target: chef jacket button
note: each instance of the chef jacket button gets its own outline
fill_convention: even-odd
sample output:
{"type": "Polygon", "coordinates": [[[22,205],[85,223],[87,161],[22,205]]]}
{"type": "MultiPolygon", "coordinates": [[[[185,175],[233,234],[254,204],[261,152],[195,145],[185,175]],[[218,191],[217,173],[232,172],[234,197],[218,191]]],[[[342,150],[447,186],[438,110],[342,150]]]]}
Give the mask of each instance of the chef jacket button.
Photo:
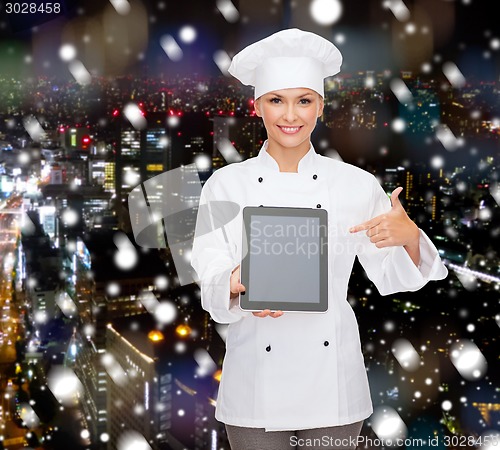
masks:
{"type": "Polygon", "coordinates": [[[258,178],[259,183],[261,183],[263,180],[263,178],[261,177],[258,178]]]}
{"type": "Polygon", "coordinates": [[[317,175],[315,173],[312,178],[315,180],[317,179],[317,175]]]}
{"type": "Polygon", "coordinates": [[[271,351],[271,346],[270,345],[266,347],[266,351],[269,352],[271,351]]]}
{"type": "Polygon", "coordinates": [[[321,204],[317,204],[316,208],[317,206],[317,208],[321,208],[321,204]]]}
{"type": "Polygon", "coordinates": [[[329,346],[329,341],[324,341],[324,345],[325,347],[329,346]]]}

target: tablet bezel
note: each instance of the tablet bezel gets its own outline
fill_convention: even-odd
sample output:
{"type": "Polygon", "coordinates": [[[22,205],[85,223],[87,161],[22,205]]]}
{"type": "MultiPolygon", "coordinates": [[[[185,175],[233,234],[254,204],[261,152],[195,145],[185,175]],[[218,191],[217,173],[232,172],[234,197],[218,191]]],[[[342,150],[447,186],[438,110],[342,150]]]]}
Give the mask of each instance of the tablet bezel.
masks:
{"type": "Polygon", "coordinates": [[[289,302],[269,301],[251,300],[252,292],[248,282],[250,269],[250,255],[249,250],[241,260],[240,271],[240,277],[241,283],[245,286],[246,291],[240,294],[240,308],[245,311],[261,311],[265,309],[269,309],[273,311],[320,313],[325,313],[328,309],[328,218],[326,209],[315,208],[252,206],[243,207],[243,249],[248,249],[247,243],[250,239],[250,228],[251,220],[254,215],[262,216],[285,217],[289,216],[311,218],[319,219],[319,236],[318,236],[320,247],[323,251],[319,255],[320,260],[319,263],[320,270],[319,277],[319,302],[289,302]]]}

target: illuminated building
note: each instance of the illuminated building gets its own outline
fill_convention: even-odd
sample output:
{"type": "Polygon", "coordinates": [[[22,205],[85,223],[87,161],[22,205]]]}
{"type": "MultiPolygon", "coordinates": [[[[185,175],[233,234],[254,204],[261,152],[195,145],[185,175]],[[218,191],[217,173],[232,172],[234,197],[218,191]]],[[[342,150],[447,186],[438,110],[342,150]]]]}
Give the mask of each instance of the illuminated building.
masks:
{"type": "MultiPolygon", "coordinates": [[[[41,188],[46,203],[52,208],[54,208],[55,222],[55,230],[50,233],[46,228],[46,232],[57,239],[62,236],[80,231],[94,223],[98,218],[106,214],[109,210],[111,194],[105,191],[102,186],[91,186],[86,184],[79,186],[76,192],[73,186],[66,184],[49,184],[41,188]],[[76,213],[78,218],[70,227],[65,222],[63,213],[68,210],[76,213]]],[[[49,206],[44,206],[39,208],[41,214],[46,220],[49,206]]]]}
{"type": "Polygon", "coordinates": [[[28,211],[27,215],[33,226],[32,230],[28,232],[23,232],[21,237],[22,247],[21,258],[23,290],[30,304],[31,312],[33,316],[33,321],[37,323],[43,323],[54,317],[57,309],[55,300],[56,296],[56,292],[60,289],[60,278],[59,273],[62,262],[62,258],[61,251],[51,246],[49,237],[44,231],[39,221],[39,214],[35,211],[28,211]]]}
{"type": "Polygon", "coordinates": [[[114,364],[108,368],[107,386],[108,431],[109,437],[108,450],[116,450],[116,443],[122,433],[133,430],[142,434],[154,450],[177,448],[188,448],[192,450],[204,450],[208,448],[220,448],[226,436],[221,432],[223,425],[214,420],[214,393],[217,388],[220,372],[201,374],[200,367],[194,359],[194,352],[201,350],[201,344],[192,329],[184,323],[169,325],[158,330],[152,316],[148,314],[129,318],[119,319],[108,325],[107,334],[106,356],[114,364]],[[120,378],[116,373],[126,374],[120,378]]]}
{"type": "MultiPolygon", "coordinates": [[[[145,135],[149,143],[144,147],[148,163],[145,167],[148,171],[135,179],[137,184],[142,181],[147,197],[147,208],[162,218],[156,222],[154,247],[165,248],[167,239],[171,252],[180,258],[179,263],[187,264],[183,252],[192,245],[190,241],[194,232],[199,199],[203,182],[210,174],[209,148],[211,147],[210,122],[204,115],[193,113],[183,115],[171,113],[166,119],[167,135],[161,134],[154,135],[148,128],[145,135]],[[158,159],[155,164],[153,155],[160,155],[165,159],[165,164],[160,164],[158,159]],[[206,165],[206,169],[200,168],[198,158],[202,159],[206,165]],[[169,167],[175,171],[167,175],[169,167]],[[152,181],[146,183],[146,178],[152,181]]],[[[138,187],[128,196],[129,205],[144,204],[144,193],[138,187]]],[[[136,227],[144,218],[138,214],[132,213],[130,217],[132,227],[136,227]]],[[[124,172],[139,171],[131,165],[123,166],[124,172]]],[[[122,166],[126,159],[122,154],[122,166]]],[[[154,117],[148,114],[148,120],[154,117]]],[[[188,271],[193,271],[189,266],[188,271]]]]}
{"type": "Polygon", "coordinates": [[[81,151],[88,152],[92,143],[92,138],[89,133],[89,130],[85,127],[62,127],[59,129],[60,137],[60,142],[63,147],[67,152],[76,151],[81,151]]]}
{"type": "Polygon", "coordinates": [[[51,166],[50,177],[50,184],[62,184],[63,182],[63,172],[59,164],[55,164],[51,166]]]}
{"type": "Polygon", "coordinates": [[[116,149],[115,182],[115,190],[118,197],[123,198],[138,184],[163,172],[170,169],[172,164],[172,152],[170,130],[167,124],[167,115],[163,113],[145,113],[147,126],[140,130],[134,128],[124,119],[117,118],[117,132],[118,144],[116,149]]]}
{"type": "Polygon", "coordinates": [[[144,313],[144,309],[138,298],[142,291],[155,292],[155,278],[159,275],[165,275],[166,270],[165,266],[156,253],[143,253],[137,248],[137,265],[126,271],[119,269],[113,260],[118,249],[113,241],[114,231],[95,231],[86,235],[81,241],[77,241],[78,259],[77,283],[79,295],[77,299],[77,305],[82,326],[79,337],[80,350],[76,358],[75,371],[84,386],[82,408],[88,421],[91,438],[94,442],[99,442],[100,437],[106,430],[107,411],[106,406],[106,373],[101,361],[106,345],[106,325],[114,319],[126,316],[133,316],[144,313]],[[115,291],[109,289],[109,285],[116,287],[115,291]],[[87,328],[92,331],[87,335],[87,328]]]}
{"type": "Polygon", "coordinates": [[[141,137],[141,132],[131,128],[129,129],[122,129],[120,133],[120,152],[116,155],[115,191],[122,196],[126,194],[141,181],[140,176],[141,137]]]}
{"type": "Polygon", "coordinates": [[[473,405],[472,406],[478,409],[480,413],[486,424],[491,425],[492,423],[491,413],[493,412],[496,413],[500,412],[500,404],[498,403],[479,403],[475,402],[471,404],[473,405]]]}
{"type": "MultiPolygon", "coordinates": [[[[399,166],[395,168],[386,168],[384,173],[383,184],[386,191],[390,193],[399,186],[405,186],[405,176],[406,170],[403,166],[399,166]]],[[[403,194],[407,195],[406,190],[403,194]]]]}
{"type": "Polygon", "coordinates": [[[103,184],[104,188],[106,191],[115,193],[116,173],[116,163],[114,162],[107,161],[104,165],[104,180],[103,184]]]}
{"type": "Polygon", "coordinates": [[[100,155],[92,155],[89,159],[88,163],[89,167],[88,171],[89,175],[88,184],[93,185],[102,186],[106,192],[115,193],[115,161],[108,156],[104,157],[100,155]]]}
{"type": "Polygon", "coordinates": [[[261,118],[257,117],[236,117],[216,116],[213,120],[213,151],[214,169],[222,166],[226,164],[223,158],[222,160],[219,147],[221,139],[226,139],[234,143],[243,160],[257,155],[265,138],[265,129],[261,118]]]}
{"type": "MultiPolygon", "coordinates": [[[[168,117],[167,124],[171,146],[171,166],[168,168],[177,168],[191,164],[196,161],[199,156],[210,156],[212,148],[212,131],[211,122],[203,113],[197,113],[191,112],[178,115],[172,115],[168,117]]],[[[210,164],[207,170],[200,170],[200,176],[202,183],[210,176],[210,164]]]]}

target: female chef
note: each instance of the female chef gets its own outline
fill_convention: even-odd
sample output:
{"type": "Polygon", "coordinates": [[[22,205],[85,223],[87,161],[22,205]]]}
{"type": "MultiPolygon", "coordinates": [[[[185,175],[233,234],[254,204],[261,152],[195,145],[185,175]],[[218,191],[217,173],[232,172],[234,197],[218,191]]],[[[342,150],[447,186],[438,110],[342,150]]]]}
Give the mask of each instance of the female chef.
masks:
{"type": "MultiPolygon", "coordinates": [[[[349,276],[356,256],[381,294],[418,290],[430,280],[443,279],[447,273],[432,242],[407,216],[398,198],[401,188],[397,188],[389,199],[374,176],[354,166],[318,155],[311,144],[310,137],[324,104],[324,78],[339,73],[342,57],[335,45],[318,35],[296,29],[289,29],[274,34],[245,48],[233,58],[229,71],[244,84],[255,86],[255,112],[262,118],[268,137],[257,157],[226,166],[214,172],[203,188],[201,201],[208,209],[217,202],[247,206],[283,206],[324,208],[328,211],[329,242],[335,242],[335,248],[329,248],[328,311],[323,314],[288,313],[265,311],[253,313],[239,309],[238,296],[245,288],[239,281],[239,264],[242,254],[242,222],[241,211],[233,220],[209,233],[198,233],[194,241],[191,262],[200,279],[202,305],[216,322],[228,324],[226,350],[216,408],[216,418],[225,424],[232,450],[275,450],[312,447],[307,445],[321,442],[321,449],[354,448],[363,421],[373,412],[355,315],[346,299],[349,276]]],[[[208,223],[225,222],[222,217],[202,217],[199,212],[197,227],[207,229],[208,223]]]]}

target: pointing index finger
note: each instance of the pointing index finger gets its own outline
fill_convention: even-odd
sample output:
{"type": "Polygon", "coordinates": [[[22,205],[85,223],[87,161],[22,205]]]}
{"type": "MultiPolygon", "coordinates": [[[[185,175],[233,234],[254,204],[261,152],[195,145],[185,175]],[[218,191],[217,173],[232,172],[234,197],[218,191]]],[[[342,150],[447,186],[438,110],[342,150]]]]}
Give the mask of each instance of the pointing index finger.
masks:
{"type": "Polygon", "coordinates": [[[349,230],[350,233],[355,233],[364,230],[368,229],[369,227],[367,226],[368,222],[364,222],[364,223],[351,227],[349,230]]]}
{"type": "Polygon", "coordinates": [[[367,221],[352,227],[349,230],[350,233],[354,233],[365,230],[368,230],[379,224],[380,220],[379,221],[379,216],[376,217],[371,219],[367,221]]]}

